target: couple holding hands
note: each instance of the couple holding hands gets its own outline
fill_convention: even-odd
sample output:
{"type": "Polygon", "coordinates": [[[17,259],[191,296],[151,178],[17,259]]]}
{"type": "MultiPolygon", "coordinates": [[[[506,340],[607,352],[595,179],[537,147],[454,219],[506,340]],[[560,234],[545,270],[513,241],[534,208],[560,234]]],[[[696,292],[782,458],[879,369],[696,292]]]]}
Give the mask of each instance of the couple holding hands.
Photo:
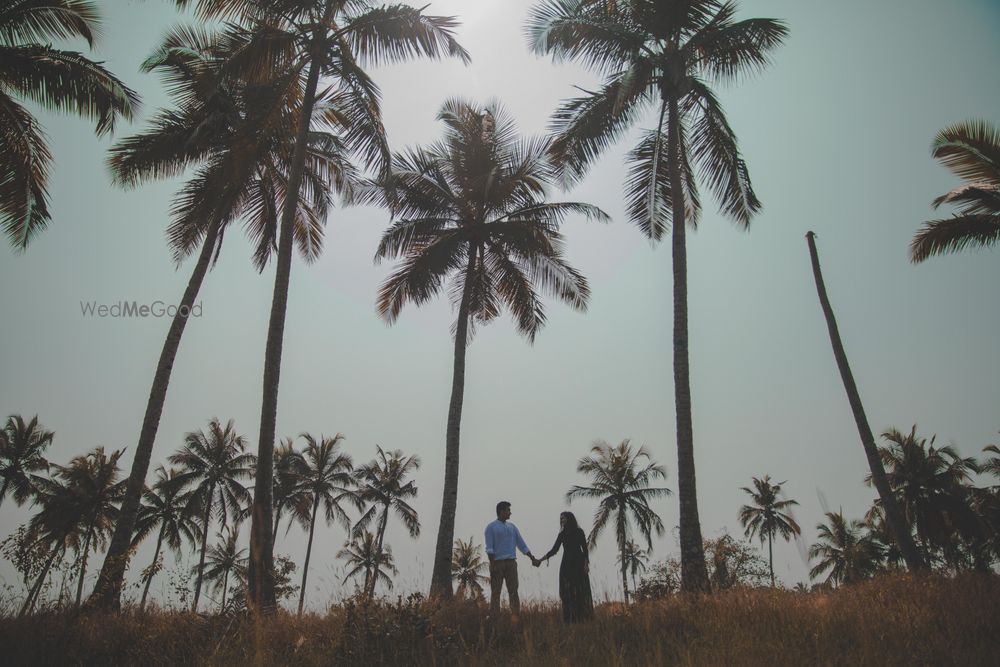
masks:
{"type": "Polygon", "coordinates": [[[515,550],[519,550],[531,559],[533,566],[537,567],[552,557],[562,548],[563,555],[559,571],[559,589],[564,621],[568,623],[590,620],[593,616],[593,607],[589,576],[589,558],[585,535],[572,512],[562,512],[559,517],[560,531],[552,548],[542,558],[536,558],[527,546],[515,525],[509,521],[511,514],[511,502],[501,501],[496,506],[497,520],[487,525],[485,532],[485,545],[490,564],[491,612],[494,616],[499,611],[502,586],[506,583],[512,615],[516,621],[520,610],[516,556],[515,550]]]}

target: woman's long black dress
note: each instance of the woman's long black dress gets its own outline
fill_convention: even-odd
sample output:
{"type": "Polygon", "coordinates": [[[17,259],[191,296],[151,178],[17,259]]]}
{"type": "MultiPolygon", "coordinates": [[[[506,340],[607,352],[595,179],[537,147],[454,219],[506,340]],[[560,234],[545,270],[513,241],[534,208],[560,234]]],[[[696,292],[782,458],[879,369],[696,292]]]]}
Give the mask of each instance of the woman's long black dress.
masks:
{"type": "Polygon", "coordinates": [[[559,591],[562,604],[564,621],[568,623],[590,620],[593,616],[593,606],[591,589],[586,566],[589,562],[586,540],[583,530],[578,527],[574,530],[564,530],[560,532],[556,542],[552,548],[542,559],[546,559],[556,554],[561,546],[564,551],[559,572],[559,591]]]}

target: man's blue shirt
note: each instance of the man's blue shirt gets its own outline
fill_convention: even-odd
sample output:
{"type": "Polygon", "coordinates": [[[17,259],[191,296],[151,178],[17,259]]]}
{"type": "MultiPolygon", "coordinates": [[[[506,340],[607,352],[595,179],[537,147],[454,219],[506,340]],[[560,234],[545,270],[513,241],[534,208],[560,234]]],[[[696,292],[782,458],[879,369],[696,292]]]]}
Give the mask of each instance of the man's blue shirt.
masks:
{"type": "Polygon", "coordinates": [[[486,552],[496,560],[512,560],[516,558],[515,547],[525,554],[529,554],[530,550],[525,543],[516,526],[508,520],[505,522],[498,519],[487,525],[485,532],[485,544],[486,552]]]}

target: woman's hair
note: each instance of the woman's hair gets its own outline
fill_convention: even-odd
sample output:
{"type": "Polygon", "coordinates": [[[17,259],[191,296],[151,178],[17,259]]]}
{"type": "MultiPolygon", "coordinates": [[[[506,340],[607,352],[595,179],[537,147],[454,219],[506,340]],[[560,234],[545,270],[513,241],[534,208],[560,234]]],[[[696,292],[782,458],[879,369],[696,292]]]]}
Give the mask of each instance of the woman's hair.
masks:
{"type": "Polygon", "coordinates": [[[565,517],[566,521],[564,528],[564,530],[571,531],[579,529],[579,525],[574,514],[568,511],[565,511],[560,514],[561,517],[565,517]]]}

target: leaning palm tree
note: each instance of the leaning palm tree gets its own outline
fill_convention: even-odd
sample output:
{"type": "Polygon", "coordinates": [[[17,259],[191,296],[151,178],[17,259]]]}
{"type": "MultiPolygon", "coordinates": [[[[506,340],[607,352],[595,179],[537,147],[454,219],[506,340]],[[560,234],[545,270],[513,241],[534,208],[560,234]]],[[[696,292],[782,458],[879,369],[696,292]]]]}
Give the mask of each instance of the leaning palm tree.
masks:
{"type": "Polygon", "coordinates": [[[272,545],[276,543],[277,531],[283,513],[289,512],[291,517],[288,523],[289,531],[293,522],[298,522],[305,527],[309,527],[311,505],[308,491],[302,487],[302,477],[308,469],[301,452],[295,450],[293,438],[286,438],[275,448],[273,491],[274,523],[272,538],[272,545]]]}
{"type": "Polygon", "coordinates": [[[832,306],[828,297],[819,261],[814,232],[808,231],[806,236],[814,278],[821,307],[826,321],[835,359],[841,376],[871,474],[872,483],[877,490],[884,512],[885,521],[909,569],[916,570],[925,568],[926,564],[913,539],[908,525],[890,486],[853,374],[848,361],[832,306]]]}
{"type": "MultiPolygon", "coordinates": [[[[260,78],[269,79],[276,63],[289,63],[305,76],[305,87],[300,108],[299,132],[289,166],[286,188],[292,202],[302,187],[309,187],[304,173],[308,136],[308,120],[313,117],[321,75],[326,77],[327,90],[349,110],[342,117],[349,127],[343,138],[347,148],[384,173],[389,154],[381,119],[379,90],[363,68],[372,65],[399,62],[416,57],[457,56],[468,63],[468,55],[452,36],[453,18],[425,16],[421,9],[401,4],[376,7],[365,0],[201,0],[197,3],[204,14],[215,16],[236,14],[255,28],[255,36],[241,54],[238,66],[260,78]]],[[[250,540],[249,599],[252,606],[269,614],[275,607],[271,536],[271,486],[281,358],[290,280],[295,209],[288,201],[281,211],[278,233],[276,269],[265,354],[258,452],[259,473],[256,479],[250,540]]]]}
{"type": "Polygon", "coordinates": [[[645,539],[648,551],[652,549],[652,533],[662,536],[665,531],[661,518],[650,506],[649,501],[670,495],[669,488],[649,486],[658,479],[667,479],[664,468],[652,460],[644,446],[634,450],[627,438],[614,447],[601,440],[594,442],[590,456],[579,459],[577,471],[591,477],[591,486],[574,485],[566,495],[567,502],[579,498],[600,500],[588,539],[588,546],[593,549],[599,536],[610,521],[614,522],[625,602],[629,603],[629,591],[627,577],[627,547],[634,523],[641,537],[645,539]]]}
{"type": "Polygon", "coordinates": [[[457,594],[461,597],[471,594],[479,598],[483,593],[483,583],[489,582],[488,569],[490,564],[484,559],[480,546],[474,543],[471,537],[467,542],[457,538],[453,549],[452,572],[453,581],[457,584],[457,594]]]}
{"type": "Polygon", "coordinates": [[[956,124],[939,132],[932,144],[932,156],[940,161],[951,171],[966,182],[934,200],[933,205],[935,209],[944,204],[956,205],[957,211],[951,218],[927,221],[914,237],[910,246],[910,260],[919,263],[934,255],[960,251],[970,247],[990,247],[1000,241],[1000,131],[991,123],[984,120],[973,120],[956,124]]]}
{"type": "Polygon", "coordinates": [[[175,480],[180,489],[190,489],[188,511],[200,516],[201,546],[192,607],[192,611],[197,611],[207,550],[207,539],[213,517],[218,517],[224,527],[232,520],[237,519],[250,501],[250,494],[240,481],[251,477],[254,463],[254,456],[246,451],[246,437],[237,434],[232,419],[223,426],[217,418],[213,418],[209,424],[207,432],[202,430],[186,433],[182,449],[169,457],[169,463],[181,467],[181,473],[175,480]]]}
{"type": "Polygon", "coordinates": [[[42,510],[32,518],[29,529],[38,532],[51,545],[50,556],[34,588],[30,591],[22,613],[29,609],[57,553],[71,547],[78,555],[79,569],[76,598],[76,606],[80,604],[87,564],[92,547],[99,546],[106,541],[118,512],[117,505],[124,492],[125,482],[118,480],[120,469],[117,462],[125,450],[117,450],[108,455],[101,446],[85,455],[74,457],[67,466],[52,465],[54,472],[49,479],[35,478],[42,510]]]}
{"type": "Polygon", "coordinates": [[[46,469],[48,464],[42,453],[52,442],[55,433],[44,429],[38,421],[37,414],[27,424],[21,415],[11,415],[6,421],[0,433],[0,478],[3,482],[0,486],[0,506],[10,490],[14,502],[20,506],[35,494],[35,487],[31,478],[33,473],[46,469]]]}
{"type": "MultiPolygon", "coordinates": [[[[208,271],[221,251],[225,231],[240,218],[254,247],[253,264],[258,271],[265,269],[276,243],[277,214],[286,199],[287,171],[297,131],[303,86],[295,70],[277,71],[267,83],[251,83],[231,74],[229,64],[248,36],[237,28],[221,33],[181,27],[170,32],[162,44],[144,64],[144,70],[162,73],[175,106],[156,113],[147,131],[120,141],[112,150],[109,162],[117,183],[130,188],[148,180],[179,175],[192,165],[199,167],[175,198],[168,238],[177,263],[197,252],[197,260],[163,344],[146,406],[122,511],[92,603],[117,608],[139,499],[148,470],[173,367],[189,315],[208,271]]],[[[294,234],[302,257],[308,262],[318,257],[322,245],[323,225],[332,189],[348,200],[355,174],[337,135],[344,109],[326,95],[315,105],[314,127],[310,130],[305,171],[308,186],[300,192],[294,234]]]]}
{"type": "Polygon", "coordinates": [[[649,552],[632,540],[627,540],[624,551],[620,553],[617,559],[620,565],[626,569],[632,578],[633,591],[637,589],[637,581],[638,575],[646,571],[649,561],[649,552]]]}
{"type": "Polygon", "coordinates": [[[151,564],[143,572],[144,585],[139,607],[140,611],[144,610],[152,579],[159,570],[161,549],[164,539],[169,549],[178,555],[185,540],[193,544],[200,542],[201,528],[196,519],[191,513],[190,492],[183,492],[179,480],[182,471],[172,468],[168,471],[162,465],[155,470],[156,482],[143,493],[144,504],[139,509],[132,545],[133,550],[154,531],[158,531],[156,544],[151,564]]]}
{"type": "Polygon", "coordinates": [[[49,109],[72,113],[95,122],[96,133],[100,136],[112,132],[119,117],[130,120],[139,104],[137,95],[101,65],[76,52],[54,49],[51,42],[64,39],[82,39],[92,49],[101,28],[101,20],[93,0],[5,0],[0,10],[0,225],[14,248],[22,252],[34,236],[50,222],[47,187],[52,157],[42,128],[31,112],[17,100],[24,100],[49,109]]]}
{"type": "Polygon", "coordinates": [[[394,586],[390,574],[397,574],[398,570],[395,566],[390,546],[380,550],[376,543],[376,537],[371,533],[366,531],[349,542],[337,554],[337,558],[345,560],[349,570],[343,579],[344,583],[362,573],[366,582],[370,580],[383,582],[389,590],[394,586]]]}
{"type": "Polygon", "coordinates": [[[305,464],[301,477],[301,489],[306,492],[310,508],[309,533],[297,614],[302,615],[317,514],[322,504],[326,523],[337,520],[348,530],[350,522],[343,505],[348,504],[360,509],[360,500],[355,489],[352,475],[353,465],[351,456],[338,450],[344,436],[339,433],[332,438],[320,436],[319,440],[308,434],[301,434],[307,444],[303,452],[305,464]]]}
{"type": "Polygon", "coordinates": [[[799,503],[794,500],[780,500],[782,485],[787,482],[772,483],[768,474],[761,478],[752,477],[754,488],[742,487],[743,491],[750,495],[753,504],[742,506],[739,511],[739,519],[744,527],[746,537],[751,538],[757,536],[762,543],[766,539],[768,544],[769,566],[771,585],[774,588],[775,582],[773,566],[773,539],[776,534],[788,541],[794,536],[801,533],[800,528],[788,510],[799,503]]]}
{"type": "Polygon", "coordinates": [[[818,559],[818,563],[810,569],[810,578],[814,579],[829,571],[825,581],[834,584],[851,584],[870,577],[877,571],[880,560],[878,545],[864,530],[864,524],[858,520],[847,521],[841,512],[826,512],[827,523],[817,524],[819,542],[809,548],[809,560],[818,559]]]}
{"type": "MultiPolygon", "coordinates": [[[[417,488],[414,481],[405,478],[420,467],[419,456],[406,457],[399,449],[387,453],[377,444],[377,454],[374,460],[359,467],[354,473],[360,502],[371,505],[355,523],[352,532],[356,536],[368,529],[377,516],[376,538],[378,551],[382,549],[390,511],[400,519],[412,538],[417,538],[420,533],[420,523],[416,510],[405,501],[417,496],[417,488]]],[[[368,580],[365,587],[365,594],[371,596],[374,592],[374,580],[368,580]]]]}
{"type": "Polygon", "coordinates": [[[689,592],[709,590],[697,504],[688,348],[686,225],[697,223],[701,207],[693,165],[720,202],[722,211],[745,230],[760,208],[733,131],[710,84],[733,82],[768,65],[770,54],[789,33],[783,22],[771,19],[734,20],[736,3],[716,0],[632,0],[623,3],[604,0],[546,0],[534,8],[527,25],[533,51],[561,60],[577,60],[606,77],[601,89],[563,103],[553,117],[552,128],[556,135],[551,153],[567,184],[581,180],[591,163],[645,113],[655,109],[655,123],[628,156],[629,172],[626,189],[628,216],[653,242],[661,239],[669,227],[672,231],[674,322],[674,381],[677,437],[682,587],[689,592]]]}
{"type": "Polygon", "coordinates": [[[531,342],[546,320],[540,292],[546,292],[583,311],[590,292],[585,278],[565,261],[559,225],[571,213],[606,221],[605,213],[587,204],[547,202],[544,186],[550,173],[544,158],[548,143],[540,139],[518,139],[513,121],[496,101],[483,107],[461,100],[449,100],[437,115],[445,125],[445,140],[395,156],[392,175],[361,197],[390,208],[398,219],[384,234],[376,254],[376,261],[399,258],[402,262],[380,287],[377,307],[384,320],[393,324],[408,301],[419,306],[443,291],[450,281],[448,292],[458,311],[454,327],[453,379],[446,430],[444,487],[431,584],[432,596],[452,596],[451,566],[458,487],[460,428],[464,395],[466,349],[476,323],[485,324],[497,317],[505,306],[511,312],[519,332],[531,342]]]}
{"type": "Polygon", "coordinates": [[[222,597],[220,603],[220,612],[225,610],[229,582],[231,577],[236,580],[245,575],[246,567],[246,549],[240,549],[236,546],[239,539],[239,524],[225,528],[217,534],[219,543],[210,548],[206,557],[206,566],[204,574],[204,578],[215,590],[222,589],[222,597]]]}

